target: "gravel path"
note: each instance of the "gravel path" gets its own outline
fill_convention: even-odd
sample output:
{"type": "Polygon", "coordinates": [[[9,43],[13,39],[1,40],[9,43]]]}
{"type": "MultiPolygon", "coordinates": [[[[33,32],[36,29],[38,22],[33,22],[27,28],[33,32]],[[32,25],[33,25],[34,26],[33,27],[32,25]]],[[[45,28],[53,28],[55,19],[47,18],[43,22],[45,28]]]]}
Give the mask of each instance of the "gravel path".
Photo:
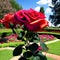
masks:
{"type": "Polygon", "coordinates": [[[53,54],[48,53],[44,52],[43,53],[44,55],[48,57],[53,58],[55,60],[60,60],[60,56],[53,54]]]}

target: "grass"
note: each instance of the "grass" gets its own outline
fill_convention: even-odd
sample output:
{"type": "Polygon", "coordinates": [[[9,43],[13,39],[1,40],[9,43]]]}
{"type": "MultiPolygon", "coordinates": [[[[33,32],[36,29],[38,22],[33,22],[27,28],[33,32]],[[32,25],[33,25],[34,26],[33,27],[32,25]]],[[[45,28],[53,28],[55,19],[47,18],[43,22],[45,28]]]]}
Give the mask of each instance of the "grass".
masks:
{"type": "Polygon", "coordinates": [[[13,57],[12,53],[14,52],[11,50],[0,50],[0,60],[9,60],[13,57]]]}
{"type": "MultiPolygon", "coordinates": [[[[13,57],[12,52],[13,54],[13,50],[0,50],[0,60],[9,60],[13,57]]],[[[47,60],[54,60],[51,58],[47,57],[47,60]]]]}
{"type": "Polygon", "coordinates": [[[54,59],[47,57],[47,60],[54,60],[54,59]]]}
{"type": "Polygon", "coordinates": [[[47,52],[58,55],[60,55],[60,41],[53,43],[47,45],[49,49],[47,52]]]}

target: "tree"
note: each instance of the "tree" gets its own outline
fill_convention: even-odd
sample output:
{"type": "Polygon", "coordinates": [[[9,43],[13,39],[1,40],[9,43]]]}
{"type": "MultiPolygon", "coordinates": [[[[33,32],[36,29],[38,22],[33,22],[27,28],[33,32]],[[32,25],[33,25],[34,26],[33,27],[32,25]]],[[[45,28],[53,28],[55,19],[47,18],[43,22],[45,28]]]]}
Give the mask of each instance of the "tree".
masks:
{"type": "Polygon", "coordinates": [[[22,9],[22,6],[19,5],[16,1],[17,0],[0,0],[0,19],[6,14],[12,12],[12,13],[18,10],[22,9]]]}
{"type": "Polygon", "coordinates": [[[40,12],[44,13],[45,11],[44,12],[44,7],[41,7],[40,10],[40,12]]]}
{"type": "Polygon", "coordinates": [[[50,6],[50,7],[52,10],[53,14],[49,16],[49,19],[53,25],[54,24],[56,27],[59,23],[60,25],[60,0],[59,1],[57,0],[52,0],[52,3],[53,7],[50,6]]]}
{"type": "Polygon", "coordinates": [[[17,3],[16,0],[10,0],[10,2],[13,8],[17,10],[16,11],[23,9],[22,6],[17,3]]]}

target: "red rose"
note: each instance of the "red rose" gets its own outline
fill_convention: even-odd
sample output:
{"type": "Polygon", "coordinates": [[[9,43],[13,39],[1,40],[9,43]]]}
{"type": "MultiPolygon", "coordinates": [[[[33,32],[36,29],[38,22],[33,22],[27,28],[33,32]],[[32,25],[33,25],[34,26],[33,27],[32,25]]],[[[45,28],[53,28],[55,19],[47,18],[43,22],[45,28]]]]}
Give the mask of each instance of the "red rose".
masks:
{"type": "Polygon", "coordinates": [[[35,11],[32,9],[28,10],[21,10],[15,13],[15,21],[21,23],[19,24],[24,24],[25,26],[25,28],[26,26],[28,30],[33,31],[40,31],[40,29],[42,29],[47,26],[48,26],[48,23],[45,19],[45,15],[43,13],[35,11]]]}
{"type": "Polygon", "coordinates": [[[14,24],[14,15],[10,13],[8,15],[7,13],[1,21],[2,24],[3,22],[3,24],[6,28],[10,28],[9,22],[10,23],[14,24]]]}

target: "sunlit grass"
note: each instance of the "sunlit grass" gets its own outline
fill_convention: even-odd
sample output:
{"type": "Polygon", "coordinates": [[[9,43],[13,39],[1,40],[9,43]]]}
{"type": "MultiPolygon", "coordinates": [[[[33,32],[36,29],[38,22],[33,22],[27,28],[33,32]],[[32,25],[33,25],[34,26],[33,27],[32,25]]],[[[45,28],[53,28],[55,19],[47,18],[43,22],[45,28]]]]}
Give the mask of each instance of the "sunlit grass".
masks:
{"type": "MultiPolygon", "coordinates": [[[[13,56],[13,50],[0,50],[0,60],[10,60],[13,56]]],[[[47,60],[54,60],[51,58],[47,57],[47,60]]]]}
{"type": "Polygon", "coordinates": [[[53,43],[47,45],[49,49],[48,52],[53,54],[60,55],[60,41],[53,43]]]}

